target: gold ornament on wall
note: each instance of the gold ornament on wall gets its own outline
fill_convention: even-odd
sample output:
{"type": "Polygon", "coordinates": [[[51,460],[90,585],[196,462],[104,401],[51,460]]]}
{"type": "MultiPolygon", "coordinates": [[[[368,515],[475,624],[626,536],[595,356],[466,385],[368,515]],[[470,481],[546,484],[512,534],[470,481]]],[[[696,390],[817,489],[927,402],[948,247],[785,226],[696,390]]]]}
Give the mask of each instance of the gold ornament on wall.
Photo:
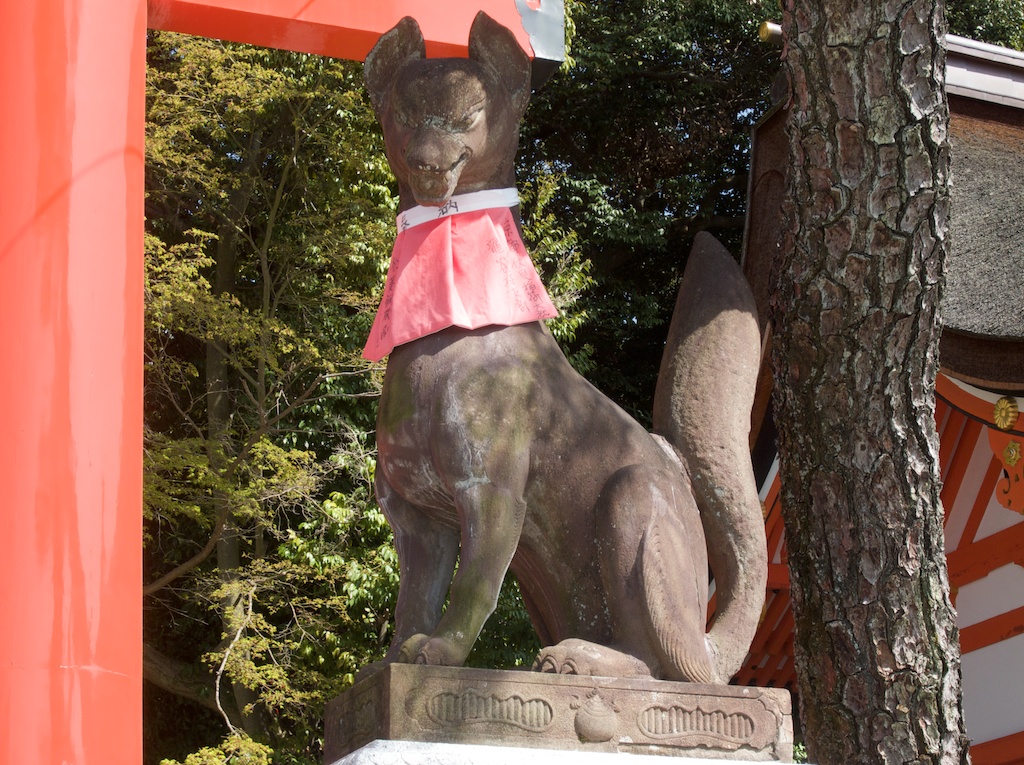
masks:
{"type": "Polygon", "coordinates": [[[1019,410],[1017,402],[1015,398],[1008,396],[1003,396],[996,402],[993,414],[993,420],[995,425],[1002,430],[1008,430],[1016,424],[1018,418],[1019,410]]]}
{"type": "Polygon", "coordinates": [[[1021,447],[1019,443],[1015,441],[1010,441],[1003,450],[1003,460],[1006,465],[1010,467],[1015,467],[1021,456],[1021,447]]]}

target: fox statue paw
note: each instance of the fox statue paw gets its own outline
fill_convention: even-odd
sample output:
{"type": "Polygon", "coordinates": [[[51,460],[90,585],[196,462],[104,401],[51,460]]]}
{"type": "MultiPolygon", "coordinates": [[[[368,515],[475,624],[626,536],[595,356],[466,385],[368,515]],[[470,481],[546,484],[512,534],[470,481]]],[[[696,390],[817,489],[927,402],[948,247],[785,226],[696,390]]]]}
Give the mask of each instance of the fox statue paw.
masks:
{"type": "Polygon", "coordinates": [[[405,641],[398,653],[397,661],[405,663],[446,666],[461,666],[466,658],[466,653],[459,649],[453,641],[439,637],[433,637],[422,634],[416,634],[405,641]]]}
{"type": "Polygon", "coordinates": [[[652,672],[649,666],[638,658],[610,647],[579,639],[572,638],[541,650],[533,666],[533,670],[548,673],[593,676],[628,677],[652,677],[652,672]]]}

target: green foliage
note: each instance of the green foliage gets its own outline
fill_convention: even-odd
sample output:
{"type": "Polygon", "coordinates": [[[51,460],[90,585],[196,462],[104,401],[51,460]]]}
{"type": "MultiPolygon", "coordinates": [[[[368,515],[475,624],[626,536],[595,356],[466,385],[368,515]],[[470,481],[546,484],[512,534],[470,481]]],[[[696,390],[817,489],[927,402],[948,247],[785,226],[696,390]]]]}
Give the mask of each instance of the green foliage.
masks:
{"type": "MultiPolygon", "coordinates": [[[[381,371],[358,358],[388,263],[396,201],[380,138],[355,64],[160,33],[150,33],[147,105],[146,460],[147,675],[165,691],[195,700],[221,719],[227,738],[184,757],[185,763],[313,761],[319,759],[322,703],[351,683],[355,669],[381,653],[393,608],[398,569],[388,530],[371,496],[373,405],[381,371]]],[[[156,762],[177,734],[166,719],[147,727],[147,761],[156,762]]]]}
{"type": "MultiPolygon", "coordinates": [[[[271,765],[273,752],[271,748],[254,741],[244,734],[230,734],[217,747],[205,747],[187,756],[181,765],[271,765]]],[[[180,765],[174,760],[162,760],[160,765],[180,765]]]]}
{"type": "Polygon", "coordinates": [[[1017,50],[1024,50],[1024,4],[1019,0],[948,0],[947,5],[947,15],[950,32],[987,43],[1013,48],[1017,50]]]}
{"type": "Polygon", "coordinates": [[[581,253],[576,232],[557,219],[550,206],[559,189],[561,178],[548,171],[542,171],[533,178],[520,184],[520,194],[524,215],[524,231],[527,246],[540,273],[559,315],[547,323],[555,339],[566,348],[570,362],[583,374],[592,370],[591,348],[585,345],[572,351],[568,347],[576,338],[577,332],[587,321],[588,315],[581,302],[582,296],[595,284],[590,274],[591,264],[581,253]]]}
{"type": "Polygon", "coordinates": [[[578,233],[575,245],[592,264],[586,273],[595,285],[580,296],[576,310],[587,318],[567,340],[570,356],[582,351],[589,377],[641,421],[647,420],[669,316],[692,239],[697,231],[709,227],[738,254],[745,200],[748,136],[753,120],[764,110],[769,82],[779,68],[777,51],[758,43],[757,24],[778,14],[775,3],[741,0],[618,0],[606,3],[570,3],[574,25],[571,63],[535,96],[527,115],[518,168],[521,180],[554,174],[559,186],[546,203],[548,212],[578,233]]]}
{"type": "Polygon", "coordinates": [[[541,647],[523,604],[518,583],[510,573],[503,584],[495,612],[488,620],[466,663],[467,666],[486,668],[513,669],[531,666],[541,647]]]}

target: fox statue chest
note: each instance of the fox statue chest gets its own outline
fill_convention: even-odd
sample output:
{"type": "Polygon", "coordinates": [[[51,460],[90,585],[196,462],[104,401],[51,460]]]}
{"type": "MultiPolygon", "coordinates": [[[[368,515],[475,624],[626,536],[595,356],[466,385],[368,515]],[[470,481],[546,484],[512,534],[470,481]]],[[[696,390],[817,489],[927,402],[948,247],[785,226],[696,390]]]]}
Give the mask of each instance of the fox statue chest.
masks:
{"type": "Polygon", "coordinates": [[[495,482],[515,491],[524,492],[529,473],[528,446],[534,432],[522,432],[529,405],[537,400],[536,367],[542,360],[549,336],[538,322],[510,327],[489,326],[473,330],[452,327],[394,348],[389,358],[378,412],[377,435],[379,453],[378,468],[406,500],[431,510],[450,525],[459,525],[454,513],[455,496],[460,488],[475,482],[495,482]]]}

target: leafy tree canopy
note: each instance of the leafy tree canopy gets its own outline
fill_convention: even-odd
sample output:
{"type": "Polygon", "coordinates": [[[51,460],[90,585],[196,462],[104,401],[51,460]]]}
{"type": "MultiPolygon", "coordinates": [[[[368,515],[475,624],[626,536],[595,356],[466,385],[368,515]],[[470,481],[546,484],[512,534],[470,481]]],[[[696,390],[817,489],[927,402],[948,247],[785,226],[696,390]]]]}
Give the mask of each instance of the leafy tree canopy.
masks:
{"type": "Polygon", "coordinates": [[[147,95],[146,530],[146,594],[147,759],[186,755],[199,744],[215,744],[227,729],[226,751],[253,743],[252,757],[274,750],[315,753],[320,732],[312,728],[310,709],[342,688],[356,668],[372,656],[388,621],[397,571],[386,525],[369,497],[368,479],[372,472],[372,398],[380,372],[358,361],[369,306],[384,274],[395,200],[378,136],[361,93],[359,69],[346,63],[154,32],[149,38],[147,95]],[[177,714],[155,713],[157,704],[177,714]]]}
{"type": "Polygon", "coordinates": [[[589,377],[642,421],[647,421],[667,324],[693,235],[709,227],[738,254],[742,235],[750,127],[767,106],[767,89],[778,68],[778,51],[758,42],[757,25],[777,14],[775,3],[743,0],[616,0],[612,2],[569,4],[575,28],[571,64],[536,94],[527,115],[520,161],[520,177],[529,177],[542,168],[552,168],[565,178],[551,208],[560,220],[571,221],[580,238],[579,245],[593,265],[594,287],[581,300],[589,320],[570,347],[589,351],[589,377]]]}
{"type": "Polygon", "coordinates": [[[951,33],[971,38],[979,41],[1024,51],[1024,4],[1019,0],[950,0],[947,4],[947,16],[951,33]]]}

